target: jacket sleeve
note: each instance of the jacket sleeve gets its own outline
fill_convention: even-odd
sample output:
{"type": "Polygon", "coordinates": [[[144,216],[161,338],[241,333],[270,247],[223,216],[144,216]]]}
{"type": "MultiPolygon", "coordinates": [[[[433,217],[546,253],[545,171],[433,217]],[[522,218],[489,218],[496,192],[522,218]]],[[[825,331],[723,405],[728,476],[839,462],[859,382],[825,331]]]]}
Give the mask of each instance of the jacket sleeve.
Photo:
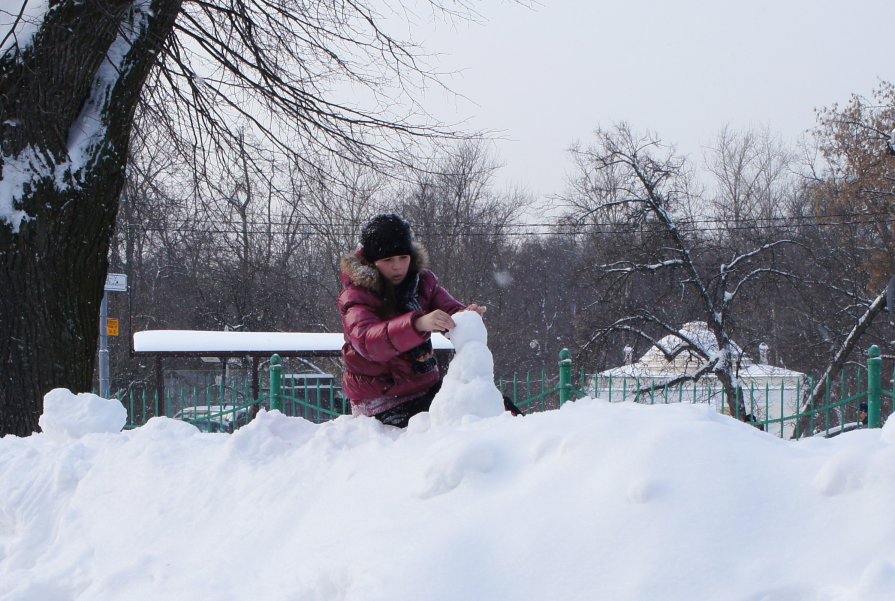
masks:
{"type": "Polygon", "coordinates": [[[385,362],[420,345],[428,339],[428,335],[421,334],[414,328],[413,322],[423,314],[416,312],[408,312],[388,320],[382,320],[372,307],[356,294],[344,290],[339,300],[344,332],[347,340],[362,357],[374,362],[385,362]]]}
{"type": "Polygon", "coordinates": [[[436,309],[440,309],[450,314],[456,313],[465,309],[467,306],[456,299],[439,283],[437,278],[432,272],[428,272],[432,284],[432,290],[429,303],[430,310],[436,309]]]}

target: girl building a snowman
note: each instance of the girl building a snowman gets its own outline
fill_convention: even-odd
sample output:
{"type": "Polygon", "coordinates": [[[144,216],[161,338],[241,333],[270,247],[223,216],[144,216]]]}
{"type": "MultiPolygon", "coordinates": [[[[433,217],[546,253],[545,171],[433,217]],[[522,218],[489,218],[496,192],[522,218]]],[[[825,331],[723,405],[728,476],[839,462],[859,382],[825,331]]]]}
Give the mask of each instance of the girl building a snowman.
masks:
{"type": "MultiPolygon", "coordinates": [[[[360,248],[342,259],[341,266],[343,290],[337,299],[346,341],[342,349],[344,364],[343,389],[350,402],[353,415],[372,416],[387,425],[406,427],[412,416],[427,410],[442,384],[431,342],[431,332],[447,332],[455,327],[452,315],[465,309],[484,315],[486,307],[473,304],[465,305],[454,298],[427,267],[428,257],[424,248],[413,240],[409,224],[396,214],[383,214],[372,219],[362,230],[360,248]]],[[[505,398],[505,407],[515,413],[519,411],[505,398]]]]}

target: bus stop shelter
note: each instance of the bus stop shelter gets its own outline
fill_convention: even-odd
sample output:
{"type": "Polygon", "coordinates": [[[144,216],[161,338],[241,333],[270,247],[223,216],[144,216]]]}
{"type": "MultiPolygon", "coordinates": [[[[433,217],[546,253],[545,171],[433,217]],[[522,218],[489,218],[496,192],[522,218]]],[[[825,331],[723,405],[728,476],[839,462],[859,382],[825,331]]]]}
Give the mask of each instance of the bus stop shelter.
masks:
{"type": "MultiPolygon", "coordinates": [[[[259,365],[274,354],[284,357],[338,357],[345,342],[343,333],[206,331],[196,330],[146,330],[133,333],[133,354],[154,358],[156,386],[160,402],[164,405],[165,393],[164,369],[166,359],[181,357],[214,357],[225,362],[229,358],[251,358],[252,395],[257,399],[260,395],[259,365]]],[[[453,347],[450,341],[442,335],[437,333],[432,336],[433,349],[437,351],[452,351],[453,347]]],[[[165,414],[163,405],[160,413],[165,414]]]]}

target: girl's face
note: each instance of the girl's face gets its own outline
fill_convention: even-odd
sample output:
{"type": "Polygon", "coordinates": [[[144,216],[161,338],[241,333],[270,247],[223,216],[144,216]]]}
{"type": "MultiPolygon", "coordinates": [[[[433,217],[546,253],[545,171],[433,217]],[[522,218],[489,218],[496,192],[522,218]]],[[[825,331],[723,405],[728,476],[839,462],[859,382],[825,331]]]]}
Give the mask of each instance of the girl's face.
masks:
{"type": "Polygon", "coordinates": [[[410,255],[398,255],[377,260],[374,264],[381,274],[390,281],[394,285],[400,284],[404,280],[407,275],[411,261],[410,255]]]}

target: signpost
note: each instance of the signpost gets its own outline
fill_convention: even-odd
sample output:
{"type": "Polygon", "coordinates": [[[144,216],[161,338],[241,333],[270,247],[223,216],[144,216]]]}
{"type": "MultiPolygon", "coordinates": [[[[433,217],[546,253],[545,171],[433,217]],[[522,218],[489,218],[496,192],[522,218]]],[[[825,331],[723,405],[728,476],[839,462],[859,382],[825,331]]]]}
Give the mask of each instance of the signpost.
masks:
{"type": "Polygon", "coordinates": [[[127,292],[127,275],[118,273],[108,273],[104,289],[104,293],[101,305],[100,326],[100,341],[98,353],[99,365],[99,392],[101,397],[109,398],[110,392],[108,336],[118,336],[119,319],[108,319],[108,292],[127,292]]]}
{"type": "Polygon", "coordinates": [[[108,273],[104,289],[107,291],[119,291],[123,292],[127,291],[127,274],[108,273]]]}

